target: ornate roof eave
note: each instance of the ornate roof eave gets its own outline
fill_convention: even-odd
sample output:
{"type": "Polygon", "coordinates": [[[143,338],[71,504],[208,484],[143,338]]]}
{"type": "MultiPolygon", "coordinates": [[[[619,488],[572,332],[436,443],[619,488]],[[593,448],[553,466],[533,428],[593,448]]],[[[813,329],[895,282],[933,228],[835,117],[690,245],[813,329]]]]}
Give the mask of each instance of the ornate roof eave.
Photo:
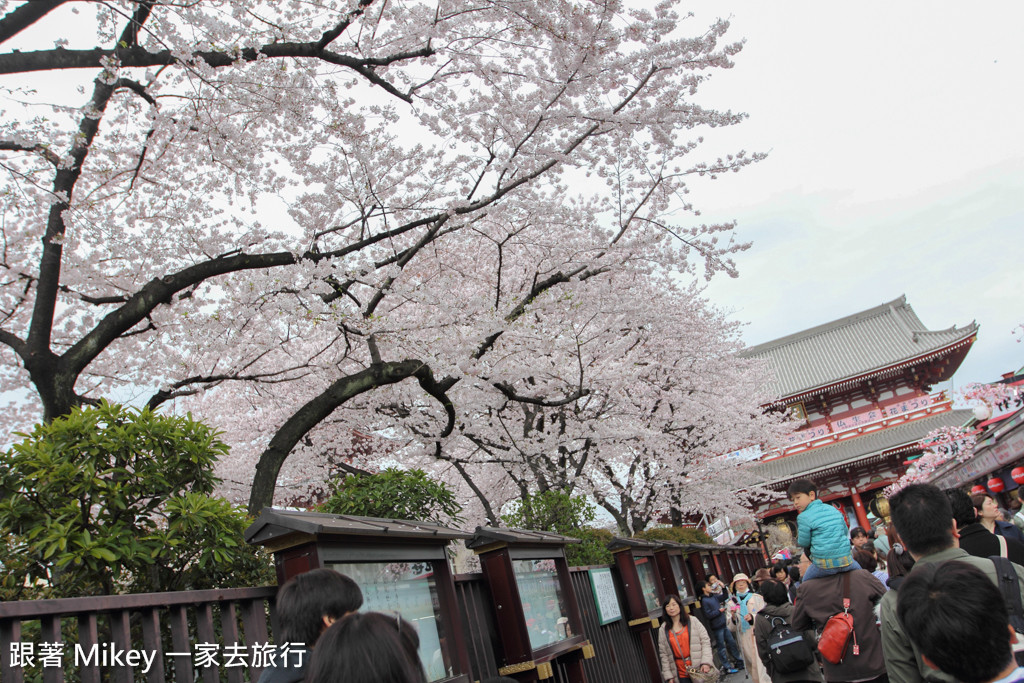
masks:
{"type": "Polygon", "coordinates": [[[973,323],[963,330],[965,334],[960,339],[945,346],[905,360],[849,377],[803,390],[797,393],[778,398],[764,405],[764,408],[781,407],[812,396],[824,393],[839,393],[854,385],[873,378],[883,378],[897,374],[907,367],[920,364],[948,354],[961,347],[972,344],[975,340],[978,329],[977,324],[973,323]]]}
{"type": "Polygon", "coordinates": [[[813,449],[797,454],[759,463],[753,468],[753,475],[760,478],[760,484],[770,487],[801,477],[813,478],[846,470],[852,467],[859,467],[905,453],[920,451],[919,440],[933,429],[942,426],[962,425],[971,419],[973,413],[971,409],[948,410],[926,417],[910,420],[901,425],[890,427],[834,444],[813,449]]]}

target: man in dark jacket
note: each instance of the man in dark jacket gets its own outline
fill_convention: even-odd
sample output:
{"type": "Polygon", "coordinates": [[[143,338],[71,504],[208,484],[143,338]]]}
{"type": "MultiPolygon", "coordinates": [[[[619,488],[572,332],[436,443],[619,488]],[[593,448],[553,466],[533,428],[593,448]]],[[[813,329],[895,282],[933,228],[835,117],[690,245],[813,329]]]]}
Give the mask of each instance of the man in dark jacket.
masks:
{"type": "Polygon", "coordinates": [[[697,592],[701,597],[701,609],[708,622],[709,628],[719,656],[720,663],[726,673],[735,673],[739,670],[745,668],[741,652],[732,633],[727,627],[724,602],[726,596],[713,593],[707,581],[698,581],[696,587],[697,592]],[[731,655],[733,665],[729,664],[731,655]]]}
{"type": "MultiPolygon", "coordinates": [[[[816,661],[811,661],[806,668],[792,672],[783,672],[776,669],[769,652],[769,639],[776,624],[791,624],[793,616],[793,605],[789,600],[787,587],[781,581],[771,580],[761,584],[760,591],[766,604],[757,614],[754,625],[754,637],[759,655],[771,679],[771,683],[786,683],[809,682],[817,683],[822,681],[821,668],[816,661]]],[[[807,631],[803,635],[811,652],[815,649],[815,635],[813,631],[807,631]]]]}
{"type": "MultiPolygon", "coordinates": [[[[955,560],[969,564],[983,571],[993,584],[1000,585],[1000,578],[995,566],[991,560],[970,555],[958,545],[959,532],[953,516],[949,498],[936,486],[924,484],[911,484],[889,498],[892,522],[906,550],[916,559],[911,574],[928,564],[955,560]]],[[[894,683],[920,683],[924,681],[953,682],[955,678],[925,665],[919,652],[897,614],[897,601],[901,591],[891,590],[883,599],[881,605],[881,620],[884,651],[890,677],[894,683]]],[[[1018,581],[1019,593],[1024,596],[1024,567],[1013,565],[1018,581]]]]}
{"type": "Polygon", "coordinates": [[[1012,562],[1024,566],[1024,544],[1010,538],[1005,538],[1006,553],[1001,552],[1000,538],[986,529],[977,519],[976,510],[969,495],[961,489],[956,488],[945,491],[950,503],[959,534],[959,547],[971,555],[977,557],[1006,556],[1012,562]]]}
{"type": "Polygon", "coordinates": [[[276,599],[276,610],[280,630],[279,645],[274,662],[263,671],[257,683],[297,683],[304,680],[306,667],[313,647],[323,631],[337,620],[361,607],[363,602],[363,593],[352,578],[331,569],[319,568],[292,577],[279,589],[276,599]]]}
{"type": "MultiPolygon", "coordinates": [[[[883,656],[881,637],[876,622],[875,607],[887,590],[875,576],[862,568],[847,572],[827,576],[804,582],[798,587],[791,625],[794,630],[801,631],[812,629],[820,630],[831,616],[843,611],[844,589],[844,576],[849,582],[850,613],[853,617],[856,649],[851,645],[844,658],[838,665],[823,660],[824,677],[828,683],[859,681],[866,683],[887,683],[886,666],[883,656]]],[[[801,557],[801,567],[810,565],[801,557]]]]}
{"type": "Polygon", "coordinates": [[[921,569],[911,573],[901,588],[897,608],[898,617],[905,626],[926,665],[939,670],[964,683],[1015,683],[1024,679],[1024,667],[1017,666],[1011,645],[1018,637],[1010,622],[1003,594],[981,570],[961,562],[950,561],[940,564],[928,563],[921,569]]]}

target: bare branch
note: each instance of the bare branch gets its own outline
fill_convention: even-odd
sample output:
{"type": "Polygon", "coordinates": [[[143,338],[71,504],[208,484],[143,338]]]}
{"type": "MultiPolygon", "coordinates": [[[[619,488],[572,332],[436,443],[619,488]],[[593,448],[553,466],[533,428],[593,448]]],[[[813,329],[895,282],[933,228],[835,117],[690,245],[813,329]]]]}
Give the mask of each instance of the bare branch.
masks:
{"type": "Polygon", "coordinates": [[[572,403],[590,394],[590,390],[586,388],[582,388],[570,395],[561,399],[556,399],[552,400],[535,397],[524,396],[517,393],[513,387],[504,382],[492,383],[505,397],[512,401],[545,407],[561,407],[572,403]]]}
{"type": "Polygon", "coordinates": [[[317,47],[322,50],[341,35],[352,23],[355,19],[359,18],[375,0],[359,0],[357,7],[348,13],[336,26],[329,30],[324,32],[317,44],[317,47]]]}
{"type": "Polygon", "coordinates": [[[146,101],[151,105],[156,106],[156,100],[148,93],[143,85],[135,80],[121,77],[117,80],[114,85],[115,90],[125,89],[130,90],[146,101]]]}
{"type": "Polygon", "coordinates": [[[0,44],[16,35],[33,24],[54,9],[68,1],[69,0],[32,0],[19,6],[0,19],[0,44]]]}
{"type": "MultiPolygon", "coordinates": [[[[248,48],[232,53],[220,51],[198,51],[190,54],[188,62],[201,61],[214,68],[226,67],[242,62],[255,62],[262,57],[277,58],[314,58],[351,69],[402,100],[412,102],[411,96],[400,91],[373,71],[374,68],[432,55],[434,51],[430,46],[386,56],[358,58],[323,50],[314,42],[299,43],[288,42],[267,44],[257,49],[248,48]]],[[[16,51],[0,55],[0,74],[26,73],[40,71],[102,67],[104,58],[114,58],[123,67],[165,66],[175,64],[186,64],[169,50],[151,52],[144,48],[131,45],[127,47],[119,46],[113,49],[99,48],[84,50],[69,50],[61,48],[26,52],[16,51]]]]}
{"type": "Polygon", "coordinates": [[[51,164],[56,167],[60,164],[60,157],[46,146],[40,143],[32,144],[26,144],[8,140],[0,140],[0,150],[7,151],[18,151],[35,152],[41,155],[51,164]]]}

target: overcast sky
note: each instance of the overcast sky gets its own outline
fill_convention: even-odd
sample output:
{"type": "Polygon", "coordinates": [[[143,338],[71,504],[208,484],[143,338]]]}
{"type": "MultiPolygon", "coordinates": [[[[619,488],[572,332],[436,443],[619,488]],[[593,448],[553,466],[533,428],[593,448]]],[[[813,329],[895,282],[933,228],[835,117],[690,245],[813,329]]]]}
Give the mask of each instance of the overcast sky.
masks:
{"type": "Polygon", "coordinates": [[[1024,2],[1016,0],[977,3],[913,2],[843,4],[817,1],[703,0],[687,4],[704,24],[715,16],[732,17],[731,36],[747,40],[734,69],[717,74],[702,93],[700,103],[747,112],[751,118],[736,128],[714,133],[715,146],[771,152],[768,159],[752,168],[695,188],[691,199],[704,210],[705,220],[739,219],[739,235],[755,245],[737,258],[739,279],[715,278],[708,292],[714,301],[748,324],[743,339],[755,345],[905,296],[928,329],[980,323],[979,338],[955,378],[954,385],[993,380],[1024,365],[1024,349],[1013,329],[1024,322],[1022,248],[1024,229],[1024,42],[1024,2]]]}

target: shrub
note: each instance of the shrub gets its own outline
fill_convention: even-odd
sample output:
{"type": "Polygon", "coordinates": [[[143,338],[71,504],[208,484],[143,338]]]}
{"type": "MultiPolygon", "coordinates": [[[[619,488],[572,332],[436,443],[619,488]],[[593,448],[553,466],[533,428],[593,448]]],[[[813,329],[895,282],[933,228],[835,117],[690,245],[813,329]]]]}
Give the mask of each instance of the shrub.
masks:
{"type": "Polygon", "coordinates": [[[69,414],[39,425],[0,457],[0,531],[9,543],[0,558],[3,568],[2,588],[5,599],[179,590],[272,583],[271,564],[264,553],[244,543],[242,533],[249,522],[243,510],[211,494],[219,481],[213,474],[214,463],[229,450],[214,430],[188,416],[169,416],[103,402],[96,407],[76,408],[69,414]]]}

